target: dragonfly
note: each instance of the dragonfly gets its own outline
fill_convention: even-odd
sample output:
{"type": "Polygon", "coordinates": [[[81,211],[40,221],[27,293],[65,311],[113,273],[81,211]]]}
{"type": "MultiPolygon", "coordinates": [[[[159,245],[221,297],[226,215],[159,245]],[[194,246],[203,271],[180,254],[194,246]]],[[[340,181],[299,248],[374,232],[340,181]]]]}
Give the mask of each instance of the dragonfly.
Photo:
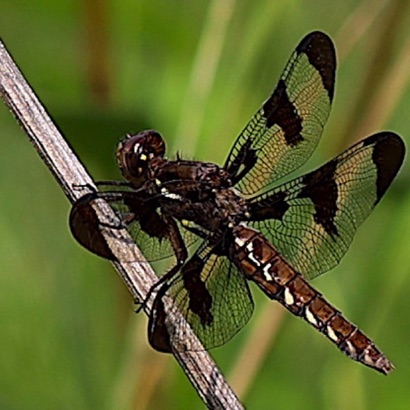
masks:
{"type": "Polygon", "coordinates": [[[380,201],[401,167],[406,151],[401,138],[393,132],[383,131],[363,139],[315,170],[281,184],[276,183],[306,162],[316,148],[329,115],[334,95],[336,63],[336,53],[331,39],[324,33],[316,31],[305,36],[293,52],[273,92],[254,115],[236,139],[223,166],[208,162],[167,158],[165,140],[157,130],[147,130],[128,135],[117,147],[116,158],[124,180],[99,183],[102,190],[84,195],[74,204],[70,214],[70,228],[76,240],[91,252],[107,259],[115,259],[101,232],[103,225],[95,216],[92,205],[95,200],[102,198],[110,204],[132,237],[150,262],[173,255],[174,263],[152,288],[148,297],[154,297],[148,325],[148,339],[153,348],[161,352],[169,353],[176,349],[190,349],[185,340],[187,325],[193,330],[207,350],[222,345],[232,338],[250,320],[254,305],[249,285],[252,281],[269,298],[276,301],[324,335],[349,357],[384,374],[390,373],[395,367],[369,337],[350,321],[308,282],[337,265],[348,249],[357,229],[380,201]],[[171,297],[179,313],[172,318],[173,326],[169,325],[171,312],[166,309],[165,297],[171,297]]]}

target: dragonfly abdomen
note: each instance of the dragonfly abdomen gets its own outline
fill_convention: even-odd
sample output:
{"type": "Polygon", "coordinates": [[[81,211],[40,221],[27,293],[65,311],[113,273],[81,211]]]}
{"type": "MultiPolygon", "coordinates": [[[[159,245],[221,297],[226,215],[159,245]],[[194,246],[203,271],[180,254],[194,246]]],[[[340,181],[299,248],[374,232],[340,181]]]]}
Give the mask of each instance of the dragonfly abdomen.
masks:
{"type": "Polygon", "coordinates": [[[248,279],[254,281],[264,292],[270,298],[278,301],[293,314],[302,318],[322,333],[349,357],[381,372],[387,374],[395,368],[387,358],[361,330],[344,317],[342,313],[334,307],[297,272],[287,263],[262,234],[247,227],[240,226],[234,229],[235,243],[232,250],[232,258],[238,267],[248,279]]]}

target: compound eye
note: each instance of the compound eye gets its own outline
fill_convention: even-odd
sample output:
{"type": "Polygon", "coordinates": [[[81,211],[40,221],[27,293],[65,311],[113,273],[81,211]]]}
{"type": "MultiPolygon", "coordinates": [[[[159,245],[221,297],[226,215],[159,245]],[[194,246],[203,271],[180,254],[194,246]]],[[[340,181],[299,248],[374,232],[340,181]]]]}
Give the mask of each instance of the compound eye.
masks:
{"type": "Polygon", "coordinates": [[[145,147],[148,153],[154,157],[163,157],[165,153],[165,142],[163,138],[157,131],[153,130],[148,130],[150,131],[144,131],[146,141],[145,146],[145,147]]]}

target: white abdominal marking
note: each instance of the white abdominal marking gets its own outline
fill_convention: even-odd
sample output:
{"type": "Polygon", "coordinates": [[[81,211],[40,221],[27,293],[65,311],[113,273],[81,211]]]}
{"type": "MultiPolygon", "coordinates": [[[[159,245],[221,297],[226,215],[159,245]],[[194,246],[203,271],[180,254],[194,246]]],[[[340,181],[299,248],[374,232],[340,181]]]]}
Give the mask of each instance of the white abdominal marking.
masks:
{"type": "Polygon", "coordinates": [[[308,322],[315,326],[319,325],[318,324],[318,323],[315,316],[313,314],[309,309],[310,308],[306,308],[305,311],[305,316],[308,322]]]}
{"type": "Polygon", "coordinates": [[[366,348],[364,353],[363,360],[368,364],[372,364],[370,365],[374,364],[374,360],[372,358],[369,353],[370,349],[369,346],[368,348],[366,348]]]}
{"type": "Polygon", "coordinates": [[[257,259],[253,253],[253,244],[254,243],[250,242],[249,243],[246,247],[246,248],[248,251],[248,256],[251,261],[254,262],[254,263],[257,267],[261,266],[261,262],[257,259]]]}
{"type": "Polygon", "coordinates": [[[273,282],[273,277],[270,273],[270,270],[272,266],[271,263],[267,263],[263,268],[262,272],[266,280],[271,282],[272,280],[273,282]]]}
{"type": "Polygon", "coordinates": [[[285,302],[288,305],[293,305],[295,302],[295,300],[289,289],[290,288],[285,288],[284,296],[285,302]]]}
{"type": "Polygon", "coordinates": [[[238,247],[243,247],[245,243],[245,241],[243,239],[239,237],[235,237],[235,242],[238,247]]]}
{"type": "Polygon", "coordinates": [[[351,355],[355,355],[357,354],[356,350],[351,342],[347,340],[346,343],[347,348],[349,352],[351,355]]]}
{"type": "Polygon", "coordinates": [[[328,337],[332,340],[336,342],[340,341],[339,340],[336,334],[333,329],[329,326],[327,326],[326,329],[328,337]]]}

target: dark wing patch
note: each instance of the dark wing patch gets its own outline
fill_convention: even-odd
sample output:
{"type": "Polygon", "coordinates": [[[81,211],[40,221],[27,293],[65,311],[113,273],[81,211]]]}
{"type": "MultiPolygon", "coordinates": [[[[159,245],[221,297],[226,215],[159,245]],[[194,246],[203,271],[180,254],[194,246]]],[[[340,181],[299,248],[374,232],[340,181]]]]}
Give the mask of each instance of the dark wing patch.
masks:
{"type": "Polygon", "coordinates": [[[319,140],[328,117],[334,93],[334,87],[336,60],[334,47],[330,37],[320,32],[313,32],[305,37],[298,46],[289,61],[273,93],[252,118],[235,142],[227,159],[224,168],[232,175],[232,180],[243,194],[249,195],[259,191],[272,182],[300,167],[311,155],[319,140]]]}
{"type": "MultiPolygon", "coordinates": [[[[376,182],[377,190],[377,203],[381,198],[387,189],[397,173],[400,166],[404,158],[405,148],[403,142],[400,138],[385,138],[380,140],[375,144],[372,159],[378,170],[383,170],[378,173],[376,182]]],[[[365,140],[367,144],[374,144],[374,141],[378,135],[376,135],[365,140]]]]}
{"type": "Polygon", "coordinates": [[[92,193],[82,197],[75,203],[71,209],[69,219],[69,225],[74,238],[83,246],[95,254],[110,260],[116,259],[101,232],[101,226],[96,213],[92,206],[92,202],[96,200],[95,195],[92,193]]]}
{"type": "Polygon", "coordinates": [[[266,120],[266,127],[271,128],[276,125],[281,131],[283,135],[285,144],[291,147],[295,147],[305,139],[301,136],[302,130],[302,119],[297,112],[297,108],[290,100],[287,90],[286,84],[283,79],[280,79],[278,84],[272,97],[265,102],[262,109],[266,120]]]}
{"type": "Polygon", "coordinates": [[[302,40],[296,49],[296,52],[300,54],[305,53],[307,56],[310,64],[319,72],[325,89],[327,90],[330,100],[332,100],[334,95],[334,87],[335,79],[334,75],[335,61],[335,54],[333,45],[329,37],[320,32],[312,32],[302,40]]]}
{"type": "Polygon", "coordinates": [[[328,235],[334,236],[338,234],[337,228],[334,222],[337,210],[338,196],[338,186],[336,180],[336,173],[338,162],[335,160],[329,162],[317,170],[302,177],[302,183],[304,186],[298,196],[300,198],[306,198],[312,201],[315,211],[313,215],[314,221],[323,228],[328,235]]]}
{"type": "MultiPolygon", "coordinates": [[[[226,257],[217,257],[209,248],[203,247],[184,265],[179,274],[163,285],[155,299],[149,325],[149,339],[152,346],[158,350],[168,351],[169,339],[177,350],[186,350],[195,349],[185,345],[185,328],[177,317],[170,319],[165,315],[162,297],[164,292],[173,299],[179,311],[199,338],[207,350],[224,344],[236,334],[248,321],[253,311],[253,303],[247,283],[243,276],[226,257]],[[166,326],[164,320],[168,320],[172,325],[172,329],[166,326]]],[[[172,316],[172,311],[167,313],[172,316]]]]}
{"type": "Polygon", "coordinates": [[[388,132],[381,132],[359,142],[320,168],[308,174],[284,184],[255,198],[250,201],[250,225],[260,230],[293,267],[307,278],[311,279],[332,268],[338,263],[347,250],[359,225],[364,221],[378,202],[396,175],[404,159],[404,144],[398,135],[388,132]]]}

